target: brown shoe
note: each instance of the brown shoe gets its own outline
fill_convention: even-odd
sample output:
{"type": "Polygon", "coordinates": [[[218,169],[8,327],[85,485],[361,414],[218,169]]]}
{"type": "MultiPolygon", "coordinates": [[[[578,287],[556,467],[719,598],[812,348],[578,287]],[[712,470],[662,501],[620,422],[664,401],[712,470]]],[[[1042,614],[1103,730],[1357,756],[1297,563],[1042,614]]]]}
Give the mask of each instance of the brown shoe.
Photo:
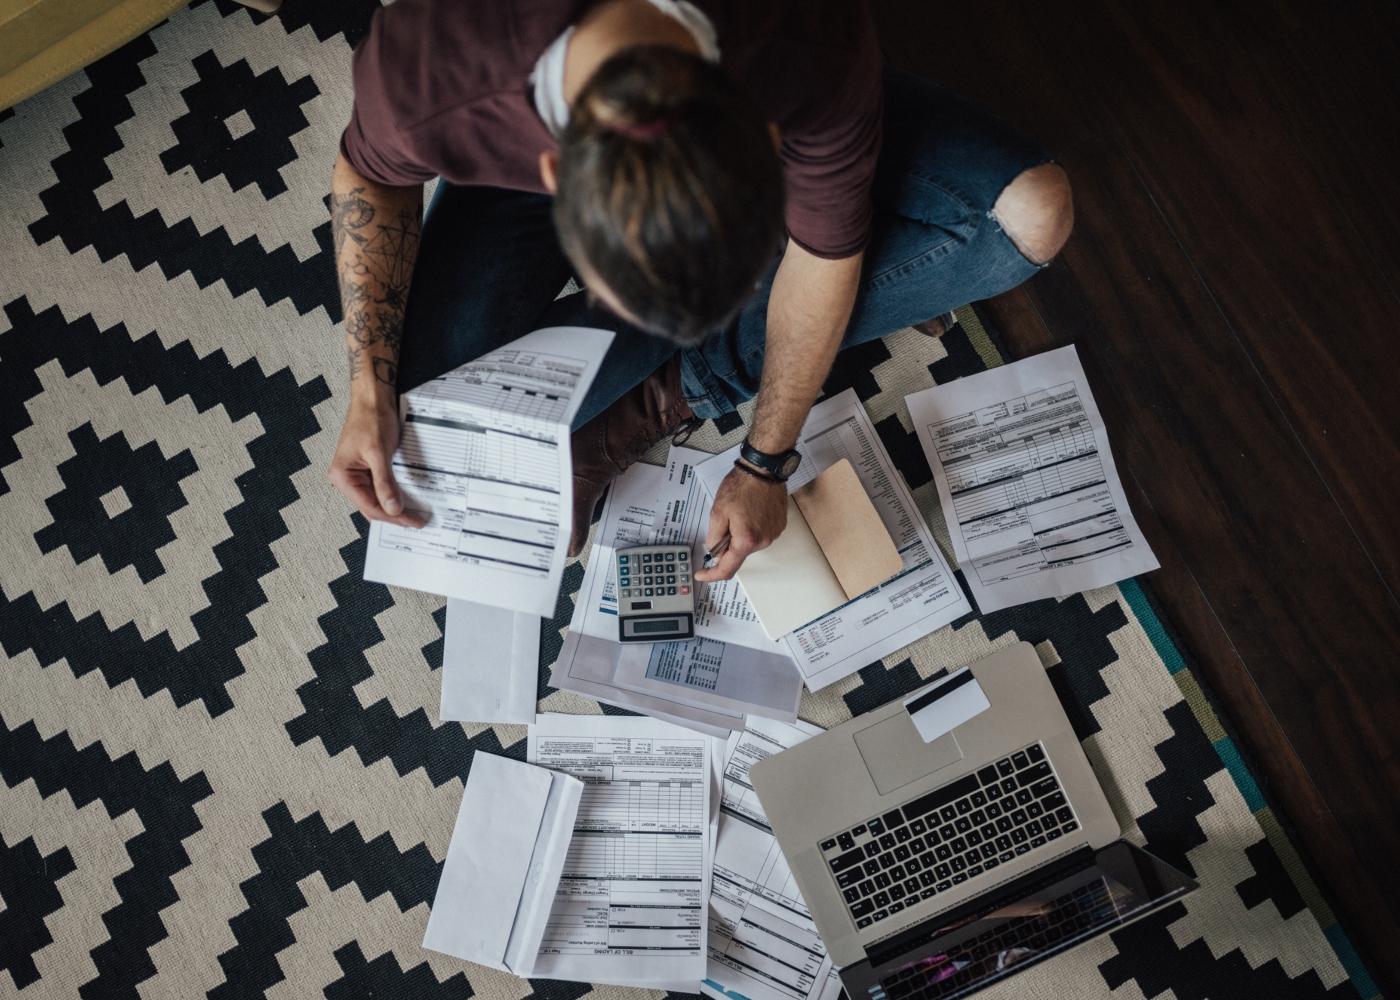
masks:
{"type": "Polygon", "coordinates": [[[587,539],[593,512],[607,485],[658,442],[668,436],[680,444],[703,422],[693,414],[681,391],[679,354],[675,354],[658,369],[571,435],[573,474],[573,524],[569,550],[569,556],[578,555],[587,539]]]}
{"type": "Polygon", "coordinates": [[[957,324],[958,320],[954,312],[946,313],[923,322],[914,324],[914,328],[928,336],[940,338],[957,324]]]}

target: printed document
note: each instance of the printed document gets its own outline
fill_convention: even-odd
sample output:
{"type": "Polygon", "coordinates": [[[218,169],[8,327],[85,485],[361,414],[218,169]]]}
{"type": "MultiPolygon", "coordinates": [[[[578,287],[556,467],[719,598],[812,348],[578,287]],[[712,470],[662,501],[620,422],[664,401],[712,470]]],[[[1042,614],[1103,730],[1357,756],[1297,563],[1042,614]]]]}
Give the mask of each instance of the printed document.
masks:
{"type": "MultiPolygon", "coordinates": [[[[849,460],[901,556],[903,570],[862,596],[789,633],[782,640],[797,663],[810,690],[816,691],[866,666],[970,612],[969,605],[899,473],[895,469],[863,406],[851,389],[814,405],[796,445],[804,460],[788,484],[789,492],[798,489],[843,458],[849,460]]],[[[711,497],[730,470],[739,451],[737,446],[699,466],[698,474],[711,497]]]]}
{"type": "Polygon", "coordinates": [[[534,721],[537,706],[541,620],[536,616],[449,598],[445,618],[440,719],[484,723],[529,724],[534,721]]]}
{"type": "Polygon", "coordinates": [[[831,963],[747,776],[749,767],[755,762],[797,744],[822,731],[801,720],[793,725],[755,718],[745,732],[732,734],[727,746],[718,837],[715,848],[714,877],[709,906],[709,971],[700,991],[717,1000],[819,1000],[828,985],[831,963]]]}
{"type": "Polygon", "coordinates": [[[682,724],[721,738],[742,727],[748,713],[795,721],[803,680],[784,644],[768,640],[735,582],[697,586],[695,639],[651,644],[619,642],[614,552],[617,548],[655,544],[690,544],[696,560],[703,550],[696,540],[708,524],[709,498],[696,482],[695,465],[710,455],[674,446],[664,467],[638,463],[612,484],[564,646],[555,664],[551,683],[556,687],[682,724]]]}
{"type": "Polygon", "coordinates": [[[1131,514],[1110,451],[1106,432],[1073,345],[908,395],[905,400],[933,473],[957,558],[979,608],[984,613],[1043,598],[1062,597],[1156,569],[1159,565],[1131,514]]]}
{"type": "Polygon", "coordinates": [[[407,508],[426,519],[425,528],[411,529],[376,521],[371,526],[364,578],[545,617],[553,615],[567,551],[572,501],[572,469],[568,427],[600,365],[614,334],[603,330],[558,327],[538,330],[405,394],[400,398],[401,438],[392,466],[407,508]]]}
{"type": "Polygon", "coordinates": [[[533,973],[534,977],[695,992],[705,972],[706,938],[705,905],[712,854],[710,831],[711,739],[644,717],[550,715],[541,715],[528,734],[529,762],[582,779],[584,787],[571,842],[533,973]]]}

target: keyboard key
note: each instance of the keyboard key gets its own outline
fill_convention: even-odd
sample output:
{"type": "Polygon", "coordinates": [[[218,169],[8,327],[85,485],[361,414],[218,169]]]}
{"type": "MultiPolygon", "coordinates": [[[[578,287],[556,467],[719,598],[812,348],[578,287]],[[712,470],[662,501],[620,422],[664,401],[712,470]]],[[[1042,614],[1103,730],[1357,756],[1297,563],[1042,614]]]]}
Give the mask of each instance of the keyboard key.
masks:
{"type": "Polygon", "coordinates": [[[921,866],[926,869],[933,867],[936,859],[933,851],[929,851],[922,855],[918,859],[921,866]]]}
{"type": "Polygon", "coordinates": [[[911,832],[914,836],[921,836],[927,831],[928,827],[923,819],[917,819],[908,825],[911,832]]]}
{"type": "Polygon", "coordinates": [[[1018,771],[1028,767],[1030,762],[1025,752],[1017,752],[1010,757],[1013,764],[1018,771]]]}
{"type": "Polygon", "coordinates": [[[1008,850],[998,856],[998,861],[1001,863],[1005,863],[1013,859],[1015,855],[1015,852],[1008,850]]]}
{"type": "Polygon", "coordinates": [[[1023,844],[1018,845],[1015,849],[1015,854],[1020,855],[1026,853],[1031,849],[1027,844],[1023,844]]]}
{"type": "Polygon", "coordinates": [[[891,915],[904,909],[905,904],[901,902],[895,902],[888,907],[888,911],[891,915]]]}
{"type": "Polygon", "coordinates": [[[1029,789],[1020,789],[1015,794],[1015,799],[1018,804],[1023,806],[1031,802],[1034,797],[1029,789]]]}
{"type": "Polygon", "coordinates": [[[985,793],[993,802],[1005,794],[999,784],[990,786],[985,789],[985,793]]]}
{"type": "Polygon", "coordinates": [[[881,848],[877,842],[871,841],[862,846],[867,858],[874,858],[881,852],[881,848]]]}
{"type": "Polygon", "coordinates": [[[1059,829],[1052,829],[1047,832],[1046,836],[1048,840],[1052,840],[1057,839],[1063,835],[1059,829]]]}
{"type": "Polygon", "coordinates": [[[899,882],[903,880],[906,875],[904,867],[898,865],[888,870],[888,875],[892,882],[899,882]]]}
{"type": "Polygon", "coordinates": [[[1011,839],[1009,834],[1004,834],[996,838],[995,845],[999,850],[1004,851],[1010,850],[1011,846],[1011,839]]]}
{"type": "Polygon", "coordinates": [[[678,554],[679,561],[684,562],[688,561],[688,553],[683,551],[678,554]]]}
{"type": "Polygon", "coordinates": [[[1065,833],[1069,833],[1078,828],[1077,822],[1072,821],[1065,823],[1061,826],[1061,830],[1065,833]]]}
{"type": "Polygon", "coordinates": [[[958,815],[965,815],[972,810],[972,805],[968,799],[961,799],[955,804],[955,808],[958,815]]]}
{"type": "Polygon", "coordinates": [[[895,858],[899,861],[906,861],[912,856],[912,852],[908,845],[901,844],[896,847],[893,852],[895,858]]]}
{"type": "Polygon", "coordinates": [[[1032,820],[1026,827],[1026,831],[1031,837],[1039,836],[1042,832],[1042,826],[1038,820],[1032,820]]]}
{"type": "Polygon", "coordinates": [[[864,872],[859,868],[841,872],[837,877],[838,885],[844,888],[855,884],[864,878],[864,872]]]}
{"type": "Polygon", "coordinates": [[[1005,794],[1013,793],[1017,787],[1014,778],[1006,778],[1002,780],[1000,787],[1005,794]]]}
{"type": "Polygon", "coordinates": [[[1028,757],[1033,763],[1042,761],[1045,755],[1043,750],[1039,743],[1028,748],[1026,752],[1028,757]]]}
{"type": "Polygon", "coordinates": [[[878,921],[885,919],[888,915],[888,910],[880,910],[873,914],[872,915],[873,920],[878,921]]]}
{"type": "Polygon", "coordinates": [[[1010,816],[1002,816],[996,820],[996,827],[999,832],[1004,833],[1008,832],[1017,825],[1010,816]]]}
{"type": "Polygon", "coordinates": [[[872,837],[877,837],[885,832],[884,824],[880,820],[876,819],[868,822],[868,831],[872,837]]]}
{"type": "Polygon", "coordinates": [[[960,817],[954,825],[958,833],[965,833],[972,829],[973,825],[972,821],[966,817],[960,817]]]}
{"type": "Polygon", "coordinates": [[[950,864],[951,867],[954,872],[961,872],[965,870],[967,866],[966,863],[961,856],[956,856],[951,859],[950,864]]]}
{"type": "Polygon", "coordinates": [[[933,872],[925,870],[919,876],[919,880],[921,885],[926,888],[930,888],[934,886],[936,878],[933,872]]]}
{"type": "Polygon", "coordinates": [[[1051,767],[1047,760],[1034,765],[1023,771],[1018,772],[1015,779],[1020,787],[1026,787],[1034,784],[1051,775],[1051,767]]]}
{"type": "Polygon", "coordinates": [[[935,874],[937,878],[942,879],[948,878],[952,872],[951,866],[948,864],[938,864],[935,868],[935,874]]]}
{"type": "Polygon", "coordinates": [[[933,897],[936,893],[936,888],[927,888],[922,890],[920,896],[922,900],[925,900],[933,897]]]}
{"type": "Polygon", "coordinates": [[[939,815],[945,821],[951,821],[955,819],[957,815],[956,807],[949,805],[942,808],[939,815]]]}
{"type": "Polygon", "coordinates": [[[1025,830],[1021,828],[1016,828],[1011,833],[1011,838],[1014,844],[1023,844],[1028,839],[1028,835],[1025,830]]]}
{"type": "Polygon", "coordinates": [[[1017,810],[1011,814],[1010,819],[1017,825],[1023,825],[1029,820],[1024,810],[1017,810]]]}
{"type": "Polygon", "coordinates": [[[946,824],[940,828],[938,832],[941,838],[945,840],[951,839],[953,837],[958,833],[952,824],[946,824]]]}
{"type": "Polygon", "coordinates": [[[886,873],[882,872],[874,876],[873,880],[876,886],[881,889],[888,888],[891,883],[890,877],[886,873]]]}
{"type": "Polygon", "coordinates": [[[1055,816],[1062,824],[1070,821],[1074,818],[1072,810],[1067,805],[1056,810],[1055,816]]]}
{"type": "Polygon", "coordinates": [[[1002,815],[1002,806],[997,803],[993,802],[986,807],[985,812],[988,818],[993,820],[1002,815]]]}
{"type": "Polygon", "coordinates": [[[912,839],[913,835],[908,827],[901,827],[894,831],[894,835],[897,842],[902,844],[907,842],[912,839]]]}
{"type": "Polygon", "coordinates": [[[896,839],[893,833],[886,833],[879,838],[880,846],[885,850],[890,850],[896,845],[896,839]]]}
{"type": "Polygon", "coordinates": [[[850,832],[853,836],[860,836],[866,832],[866,826],[861,824],[852,829],[850,832]]]}
{"type": "Polygon", "coordinates": [[[978,790],[979,784],[976,774],[970,774],[903,806],[903,812],[906,817],[921,816],[973,792],[978,790]]]}
{"type": "Polygon", "coordinates": [[[625,555],[618,556],[618,561],[620,565],[627,565],[629,561],[629,556],[625,555]]]}
{"type": "Polygon", "coordinates": [[[948,844],[954,854],[961,854],[966,850],[967,844],[964,838],[958,837],[948,844]]]}
{"type": "Polygon", "coordinates": [[[1047,842],[1045,836],[1037,836],[1030,841],[1028,845],[1030,848],[1034,848],[1042,846],[1047,842]]]}
{"type": "Polygon", "coordinates": [[[988,785],[996,783],[999,779],[998,771],[995,765],[990,765],[977,771],[977,775],[982,785],[988,785]]]}
{"type": "Polygon", "coordinates": [[[875,905],[879,907],[883,907],[887,906],[890,900],[890,895],[886,892],[877,892],[873,898],[875,905]]]}
{"type": "Polygon", "coordinates": [[[863,850],[856,849],[842,854],[829,860],[830,869],[836,874],[848,868],[859,865],[866,859],[863,850]]]}
{"type": "Polygon", "coordinates": [[[876,891],[876,885],[872,879],[866,879],[859,884],[858,888],[862,896],[868,896],[876,891]]]}
{"type": "Polygon", "coordinates": [[[669,552],[665,554],[666,561],[670,562],[675,561],[675,553],[669,552]]]}
{"type": "Polygon", "coordinates": [[[920,887],[917,879],[909,878],[902,884],[907,894],[917,894],[920,887]]]}
{"type": "Polygon", "coordinates": [[[878,859],[873,859],[866,862],[863,866],[864,873],[868,876],[873,876],[879,873],[881,869],[878,859]]]}
{"type": "Polygon", "coordinates": [[[858,929],[864,928],[871,925],[872,921],[872,917],[867,917],[857,920],[856,925],[858,929]]]}
{"type": "Polygon", "coordinates": [[[672,596],[676,595],[676,587],[673,586],[666,588],[668,596],[672,596]]]}
{"type": "Polygon", "coordinates": [[[907,892],[901,883],[891,886],[888,892],[891,899],[896,901],[903,899],[907,892]]]}
{"type": "Polygon", "coordinates": [[[649,553],[641,555],[642,561],[645,563],[652,561],[652,555],[649,553]]]}
{"type": "MultiPolygon", "coordinates": [[[[843,890],[843,895],[848,903],[857,904],[861,899],[861,893],[857,887],[851,887],[843,890]]],[[[870,908],[873,910],[873,906],[870,908]]]]}
{"type": "Polygon", "coordinates": [[[992,839],[996,837],[997,833],[996,825],[989,823],[980,828],[979,832],[984,839],[992,839]]]}
{"type": "Polygon", "coordinates": [[[1028,816],[1034,819],[1042,815],[1043,809],[1038,802],[1032,802],[1027,806],[1026,811],[1028,816]]]}
{"type": "Polygon", "coordinates": [[[905,819],[900,810],[896,809],[880,817],[887,829],[893,829],[903,824],[905,819]]]}
{"type": "Polygon", "coordinates": [[[946,880],[938,883],[935,888],[939,892],[944,892],[951,888],[952,884],[951,880],[946,880]]]}
{"type": "Polygon", "coordinates": [[[1038,798],[1048,794],[1058,788],[1057,780],[1052,776],[1034,784],[1031,788],[1032,793],[1038,798]]]}
{"type": "Polygon", "coordinates": [[[907,875],[912,875],[917,873],[923,868],[917,858],[910,858],[903,866],[907,875]]]}
{"type": "Polygon", "coordinates": [[[1047,810],[1056,810],[1065,804],[1065,798],[1062,792],[1056,792],[1041,799],[1041,805],[1047,810]]]}
{"type": "Polygon", "coordinates": [[[920,855],[926,851],[927,847],[923,838],[916,838],[907,845],[912,855],[920,855]]]}
{"type": "Polygon", "coordinates": [[[838,835],[837,841],[843,851],[849,851],[855,847],[855,842],[850,833],[843,833],[838,835]]]}
{"type": "Polygon", "coordinates": [[[982,843],[983,839],[980,833],[976,830],[972,830],[967,833],[963,839],[965,839],[968,845],[976,846],[982,843]]]}
{"type": "Polygon", "coordinates": [[[949,843],[945,843],[936,848],[935,852],[937,860],[946,861],[953,853],[949,843]]]}
{"type": "Polygon", "coordinates": [[[952,884],[959,884],[966,881],[968,877],[966,873],[955,874],[952,880],[952,884]]]}
{"type": "Polygon", "coordinates": [[[980,851],[983,860],[994,859],[999,852],[994,843],[986,843],[981,846],[980,851]]]}
{"type": "Polygon", "coordinates": [[[886,852],[878,859],[880,864],[883,869],[887,869],[892,867],[898,862],[893,852],[886,852]]]}
{"type": "Polygon", "coordinates": [[[989,858],[984,861],[984,869],[989,870],[998,866],[1000,862],[997,858],[993,857],[994,858],[989,858]]]}
{"type": "Polygon", "coordinates": [[[1015,772],[1015,767],[1010,758],[1006,758],[997,762],[996,766],[1001,776],[1006,777],[1011,775],[1015,772]]]}
{"type": "Polygon", "coordinates": [[[970,877],[982,874],[983,870],[982,866],[979,864],[968,869],[967,873],[970,877]]]}

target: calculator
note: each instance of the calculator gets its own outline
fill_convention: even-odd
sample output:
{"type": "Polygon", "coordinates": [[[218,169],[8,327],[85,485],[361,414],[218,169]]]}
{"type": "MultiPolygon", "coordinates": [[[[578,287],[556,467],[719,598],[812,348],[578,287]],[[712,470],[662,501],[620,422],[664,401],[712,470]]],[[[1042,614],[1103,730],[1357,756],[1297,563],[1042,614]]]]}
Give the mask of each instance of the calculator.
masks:
{"type": "Polygon", "coordinates": [[[654,642],[694,638],[694,583],[692,577],[691,553],[689,547],[674,545],[653,545],[617,550],[615,555],[618,592],[619,636],[621,642],[654,642]]]}

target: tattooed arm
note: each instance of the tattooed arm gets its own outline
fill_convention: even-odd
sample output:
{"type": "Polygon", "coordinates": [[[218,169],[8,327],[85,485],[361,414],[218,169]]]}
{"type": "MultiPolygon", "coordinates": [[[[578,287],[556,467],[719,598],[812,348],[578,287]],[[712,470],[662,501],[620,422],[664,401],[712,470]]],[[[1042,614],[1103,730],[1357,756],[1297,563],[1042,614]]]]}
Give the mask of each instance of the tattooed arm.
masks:
{"type": "Polygon", "coordinates": [[[350,383],[350,404],[328,477],[367,518],[415,527],[422,522],[404,510],[390,464],[399,439],[396,382],[406,303],[421,231],[422,188],[384,187],[362,177],[341,157],[336,160],[331,196],[332,228],[344,321],[350,383]]]}

